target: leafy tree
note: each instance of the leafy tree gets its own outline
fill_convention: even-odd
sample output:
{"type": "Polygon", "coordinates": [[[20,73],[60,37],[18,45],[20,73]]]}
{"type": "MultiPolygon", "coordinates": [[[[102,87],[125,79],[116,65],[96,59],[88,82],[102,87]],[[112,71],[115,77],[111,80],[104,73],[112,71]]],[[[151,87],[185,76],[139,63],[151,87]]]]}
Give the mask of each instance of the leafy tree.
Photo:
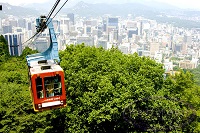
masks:
{"type": "Polygon", "coordinates": [[[194,83],[193,76],[188,72],[180,72],[180,74],[163,79],[163,75],[164,71],[162,65],[157,63],[149,58],[144,57],[140,57],[136,54],[130,55],[125,55],[115,48],[108,50],[101,48],[89,47],[82,45],[75,46],[71,45],[64,50],[60,52],[61,66],[65,73],[65,77],[67,96],[67,107],[38,113],[35,113],[32,108],[29,87],[29,83],[27,75],[28,72],[25,60],[26,55],[35,52],[30,49],[26,48],[21,57],[12,57],[7,60],[2,62],[0,72],[1,77],[0,80],[0,132],[34,132],[38,133],[83,132],[171,132],[200,132],[199,115],[199,87],[194,83]]]}
{"type": "Polygon", "coordinates": [[[197,85],[200,85],[200,80],[199,76],[200,72],[200,66],[198,66],[198,67],[194,69],[188,70],[190,72],[194,75],[194,80],[197,85]]]}
{"type": "Polygon", "coordinates": [[[0,96],[1,94],[0,101],[0,132],[46,132],[50,130],[52,126],[51,127],[51,123],[49,120],[54,117],[52,117],[53,115],[52,111],[48,111],[36,114],[33,110],[30,94],[29,87],[29,83],[27,75],[28,71],[25,60],[23,58],[19,57],[11,57],[1,63],[0,66],[1,67],[0,72],[1,77],[0,80],[0,96]]]}
{"type": "Polygon", "coordinates": [[[3,36],[2,34],[0,37],[0,62],[2,62],[6,60],[9,56],[9,51],[7,43],[4,37],[3,36]]]}
{"type": "MultiPolygon", "coordinates": [[[[152,131],[150,132],[159,131],[171,131],[175,130],[180,131],[188,130],[187,126],[181,126],[189,119],[192,114],[189,110],[184,112],[182,110],[182,103],[177,100],[171,101],[170,99],[164,98],[160,99],[156,102],[151,100],[152,96],[170,97],[170,95],[174,96],[175,92],[179,93],[188,87],[190,87],[190,77],[188,80],[189,86],[186,82],[182,87],[181,85],[186,78],[181,75],[176,77],[176,79],[168,79],[168,81],[163,81],[163,72],[162,65],[146,57],[140,57],[136,54],[132,55],[124,55],[116,49],[113,49],[106,51],[101,48],[97,49],[93,47],[86,47],[82,44],[77,46],[68,46],[65,51],[61,52],[60,55],[62,61],[61,65],[65,72],[66,80],[68,103],[68,109],[69,107],[66,117],[67,132],[73,132],[77,131],[80,132],[84,131],[91,132],[123,132],[125,128],[128,131],[152,131]],[[134,115],[128,116],[131,120],[131,124],[129,125],[123,115],[126,109],[129,104],[131,104],[131,111],[134,115]],[[162,118],[158,119],[158,118],[162,113],[166,114],[162,118]],[[135,102],[135,100],[142,101],[140,102],[135,102]],[[171,83],[167,86],[167,82],[171,83]],[[148,110],[151,110],[150,115],[148,110]],[[148,100],[141,100],[146,98],[148,100]],[[174,91],[171,87],[173,87],[174,91]]],[[[188,108],[185,104],[184,107],[188,108]]],[[[128,123],[130,123],[129,119],[128,123]]]]}

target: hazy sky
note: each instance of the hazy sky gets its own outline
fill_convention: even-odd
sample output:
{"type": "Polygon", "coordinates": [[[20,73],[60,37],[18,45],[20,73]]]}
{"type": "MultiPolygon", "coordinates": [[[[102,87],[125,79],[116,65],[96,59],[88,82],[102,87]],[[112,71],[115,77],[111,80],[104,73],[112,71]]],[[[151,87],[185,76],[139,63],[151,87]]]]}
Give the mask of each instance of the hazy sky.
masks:
{"type": "MultiPolygon", "coordinates": [[[[184,8],[189,8],[200,9],[200,0],[153,0],[155,1],[169,3],[169,4],[184,8]]],[[[0,2],[6,2],[13,5],[18,5],[30,3],[40,3],[50,1],[48,0],[0,0],[0,2]]],[[[111,3],[117,3],[121,2],[121,3],[136,1],[143,1],[141,0],[82,0],[82,1],[90,3],[98,3],[102,2],[111,3]]],[[[80,0],[69,0],[68,5],[72,5],[77,3],[80,0]]],[[[154,1],[152,0],[142,0],[145,1],[154,1]]],[[[60,1],[64,1],[66,0],[62,0],[60,1]]]]}

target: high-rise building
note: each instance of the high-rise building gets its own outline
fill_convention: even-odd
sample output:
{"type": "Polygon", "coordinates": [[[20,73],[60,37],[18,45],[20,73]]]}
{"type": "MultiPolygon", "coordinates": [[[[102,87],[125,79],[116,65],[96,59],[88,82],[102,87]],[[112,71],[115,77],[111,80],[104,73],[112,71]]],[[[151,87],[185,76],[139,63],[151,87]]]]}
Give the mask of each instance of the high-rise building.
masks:
{"type": "Polygon", "coordinates": [[[72,13],[68,13],[70,14],[67,14],[68,19],[69,17],[70,22],[72,22],[73,26],[75,24],[74,19],[74,14],[72,13]]]}
{"type": "Polygon", "coordinates": [[[25,28],[26,28],[26,19],[18,19],[18,27],[25,28]]]}
{"type": "Polygon", "coordinates": [[[132,38],[133,35],[138,35],[138,28],[134,28],[136,29],[128,29],[128,38],[132,38]]]}
{"type": "Polygon", "coordinates": [[[140,21],[137,23],[138,31],[138,35],[142,36],[143,34],[143,23],[144,22],[140,21]]]}
{"type": "Polygon", "coordinates": [[[103,33],[101,29],[92,29],[92,36],[98,36],[96,37],[101,38],[103,33]]]}
{"type": "Polygon", "coordinates": [[[182,46],[181,50],[182,48],[182,54],[187,54],[187,43],[183,43],[182,46]]]}
{"type": "Polygon", "coordinates": [[[118,42],[118,38],[119,34],[118,36],[118,30],[116,29],[112,29],[114,30],[110,31],[108,35],[109,35],[109,42],[118,42]]]}
{"type": "Polygon", "coordinates": [[[84,34],[91,35],[92,31],[92,30],[91,26],[85,26],[84,29],[84,34]]]}
{"type": "Polygon", "coordinates": [[[181,52],[182,48],[181,50],[182,46],[182,44],[178,43],[179,44],[175,44],[175,52],[181,52]]]}
{"type": "Polygon", "coordinates": [[[12,26],[8,25],[9,26],[5,26],[1,27],[3,28],[3,34],[12,33],[12,26]]]}
{"type": "Polygon", "coordinates": [[[30,22],[28,22],[26,26],[27,30],[32,30],[32,23],[30,22]]]}
{"type": "Polygon", "coordinates": [[[107,24],[106,22],[107,30],[106,28],[107,33],[108,33],[116,29],[118,29],[118,18],[116,17],[108,17],[107,20],[107,24]]]}
{"type": "Polygon", "coordinates": [[[125,28],[129,29],[136,28],[137,27],[137,23],[134,21],[127,21],[125,25],[127,25],[123,28],[127,27],[125,28]]]}
{"type": "Polygon", "coordinates": [[[113,26],[118,27],[118,18],[116,17],[108,17],[107,22],[107,26],[113,26]]]}
{"type": "Polygon", "coordinates": [[[192,43],[192,36],[186,36],[185,34],[184,38],[184,42],[190,44],[192,43]]]}
{"type": "Polygon", "coordinates": [[[156,53],[156,52],[160,52],[159,51],[160,44],[158,43],[151,43],[150,46],[150,53],[153,57],[156,53]]]}
{"type": "Polygon", "coordinates": [[[69,34],[70,21],[69,18],[63,17],[62,19],[61,17],[60,24],[60,31],[61,35],[68,34],[69,34]]]}
{"type": "Polygon", "coordinates": [[[22,47],[21,34],[15,34],[9,33],[11,34],[4,34],[4,36],[8,43],[9,51],[10,55],[13,56],[20,56],[22,52],[22,47]]]}

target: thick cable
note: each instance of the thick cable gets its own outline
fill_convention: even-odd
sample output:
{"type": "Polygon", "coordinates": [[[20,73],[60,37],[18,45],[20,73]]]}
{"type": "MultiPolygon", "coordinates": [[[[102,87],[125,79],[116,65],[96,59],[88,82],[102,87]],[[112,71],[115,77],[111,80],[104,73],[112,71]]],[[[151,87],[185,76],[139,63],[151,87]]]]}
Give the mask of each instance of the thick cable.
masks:
{"type": "MultiPolygon", "coordinates": [[[[47,17],[47,22],[56,8],[60,1],[61,0],[57,0],[56,2],[49,13],[47,17]]],[[[33,36],[26,41],[21,44],[24,44],[31,40],[40,33],[38,32],[36,32],[33,36]]],[[[45,26],[44,27],[43,25],[42,30],[44,30],[45,26]]],[[[38,38],[38,37],[37,36],[37,38],[38,38]]]]}
{"type": "Polygon", "coordinates": [[[35,42],[35,40],[37,40],[41,34],[43,32],[40,32],[44,30],[46,26],[49,26],[47,25],[51,22],[54,17],[55,19],[55,17],[60,11],[68,1],[69,0],[66,0],[56,13],[55,13],[52,19],[48,22],[48,21],[55,10],[60,1],[61,0],[57,0],[53,7],[49,13],[47,17],[46,23],[47,22],[49,23],[47,24],[46,25],[45,27],[44,25],[40,31],[35,33],[32,37],[27,40],[26,42],[22,43],[23,44],[31,40],[32,38],[32,41],[34,37],[37,36],[36,39],[35,38],[33,42],[35,42]]]}
{"type": "Polygon", "coordinates": [[[57,0],[53,7],[52,8],[47,16],[47,18],[51,18],[50,17],[51,12],[53,12],[54,7],[55,9],[56,3],[60,0],[57,0]]]}
{"type": "Polygon", "coordinates": [[[61,0],[57,0],[52,9],[50,12],[50,13],[47,18],[47,23],[49,19],[55,10],[58,5],[60,1],[61,0]]]}
{"type": "MultiPolygon", "coordinates": [[[[45,25],[47,25],[51,22],[60,11],[68,1],[69,0],[66,0],[56,13],[53,17],[49,22],[47,21],[49,23],[45,25]]],[[[42,32],[40,32],[39,36],[38,34],[35,40],[37,40],[38,39],[42,32]]]]}
{"type": "MultiPolygon", "coordinates": [[[[55,17],[60,11],[68,1],[69,0],[66,0],[60,8],[52,18],[53,20],[55,17]]],[[[48,22],[48,24],[49,24],[49,23],[48,22]]]]}
{"type": "Polygon", "coordinates": [[[35,37],[38,33],[37,31],[33,36],[26,41],[21,44],[24,44],[26,43],[35,37]]]}

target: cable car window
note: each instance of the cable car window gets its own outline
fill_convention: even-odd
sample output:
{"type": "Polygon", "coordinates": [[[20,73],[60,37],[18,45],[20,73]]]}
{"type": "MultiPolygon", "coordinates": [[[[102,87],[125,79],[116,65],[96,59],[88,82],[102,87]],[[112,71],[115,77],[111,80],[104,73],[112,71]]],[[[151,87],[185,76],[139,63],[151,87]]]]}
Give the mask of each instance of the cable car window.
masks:
{"type": "Polygon", "coordinates": [[[40,98],[38,99],[43,98],[44,98],[44,95],[42,83],[42,78],[38,77],[36,79],[36,86],[37,94],[37,98],[40,98]]]}
{"type": "Polygon", "coordinates": [[[61,80],[61,76],[58,75],[54,77],[54,90],[55,96],[63,95],[62,94],[62,89],[61,80]]]}
{"type": "Polygon", "coordinates": [[[49,97],[58,96],[62,94],[61,79],[62,78],[58,75],[57,75],[53,77],[45,77],[44,80],[45,87],[46,93],[46,97],[49,97]]]}

